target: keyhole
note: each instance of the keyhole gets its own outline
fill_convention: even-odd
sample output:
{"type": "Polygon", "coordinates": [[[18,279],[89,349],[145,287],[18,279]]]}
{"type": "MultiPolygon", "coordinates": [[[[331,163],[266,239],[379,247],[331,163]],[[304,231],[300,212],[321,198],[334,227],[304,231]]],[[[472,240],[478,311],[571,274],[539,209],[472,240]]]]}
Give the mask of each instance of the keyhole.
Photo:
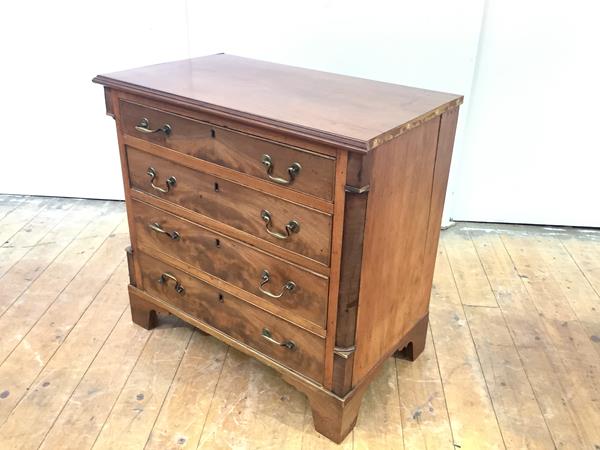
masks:
{"type": "Polygon", "coordinates": [[[217,248],[220,248],[220,239],[215,239],[215,244],[217,248]]]}
{"type": "Polygon", "coordinates": [[[214,138],[215,138],[216,134],[214,129],[211,129],[211,137],[214,138]]]}
{"type": "Polygon", "coordinates": [[[223,303],[224,301],[224,299],[223,294],[219,293],[218,295],[218,299],[219,303],[223,303]]]}
{"type": "Polygon", "coordinates": [[[216,181],[214,184],[214,190],[215,192],[219,192],[219,185],[216,181]]]}

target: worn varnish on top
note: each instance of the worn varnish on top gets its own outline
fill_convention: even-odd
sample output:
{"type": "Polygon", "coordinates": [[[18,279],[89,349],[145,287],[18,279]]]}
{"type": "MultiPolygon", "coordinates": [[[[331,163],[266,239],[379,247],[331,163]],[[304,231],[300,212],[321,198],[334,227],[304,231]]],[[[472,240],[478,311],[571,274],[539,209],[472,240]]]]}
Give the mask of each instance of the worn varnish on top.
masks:
{"type": "Polygon", "coordinates": [[[94,81],[110,87],[150,94],[164,100],[176,100],[187,106],[248,120],[259,124],[276,126],[305,137],[336,144],[355,151],[367,151],[444,112],[461,104],[462,96],[283,65],[223,54],[209,56],[155,65],[97,76],[94,81]]]}

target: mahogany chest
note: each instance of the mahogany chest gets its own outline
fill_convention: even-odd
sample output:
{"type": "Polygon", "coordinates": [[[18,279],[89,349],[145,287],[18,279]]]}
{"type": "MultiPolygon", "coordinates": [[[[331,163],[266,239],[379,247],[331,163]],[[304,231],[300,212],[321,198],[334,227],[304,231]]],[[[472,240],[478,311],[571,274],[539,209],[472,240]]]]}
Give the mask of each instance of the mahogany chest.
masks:
{"type": "Polygon", "coordinates": [[[316,430],[339,443],[355,424],[362,396],[382,363],[393,354],[414,359],[424,348],[428,319],[428,307],[446,187],[461,96],[429,91],[220,54],[97,76],[94,81],[105,86],[106,110],[116,121],[131,241],[128,251],[130,275],[129,292],[133,322],[148,329],[156,325],[157,313],[169,312],[275,369],[289,382],[308,396],[316,430]]]}

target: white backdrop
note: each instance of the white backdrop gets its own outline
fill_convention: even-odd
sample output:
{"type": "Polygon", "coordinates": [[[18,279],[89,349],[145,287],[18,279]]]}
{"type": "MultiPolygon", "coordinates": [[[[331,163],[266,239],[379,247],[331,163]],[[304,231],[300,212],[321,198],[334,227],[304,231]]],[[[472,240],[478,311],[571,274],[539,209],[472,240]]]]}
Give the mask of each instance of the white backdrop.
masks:
{"type": "Polygon", "coordinates": [[[600,190],[591,170],[600,162],[592,132],[596,73],[588,69],[600,31],[591,27],[598,8],[582,0],[564,10],[545,2],[522,3],[473,0],[412,2],[312,0],[292,4],[279,1],[246,2],[229,0],[214,2],[184,0],[135,2],[106,0],[102,4],[61,0],[6,3],[0,20],[0,38],[4,44],[0,81],[3,87],[1,118],[4,131],[1,147],[0,192],[102,198],[123,198],[113,120],[103,115],[103,90],[89,81],[94,75],[158,62],[222,52],[466,95],[466,102],[461,111],[445,216],[458,219],[600,226],[599,208],[589,208],[600,190]]]}

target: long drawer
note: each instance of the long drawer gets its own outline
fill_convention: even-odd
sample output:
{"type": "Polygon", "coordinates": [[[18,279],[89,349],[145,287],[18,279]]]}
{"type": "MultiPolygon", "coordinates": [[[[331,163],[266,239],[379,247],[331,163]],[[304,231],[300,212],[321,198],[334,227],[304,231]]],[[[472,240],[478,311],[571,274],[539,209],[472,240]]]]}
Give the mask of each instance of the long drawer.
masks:
{"type": "Polygon", "coordinates": [[[166,200],[209,217],[329,266],[331,235],[331,216],[297,204],[289,202],[274,196],[188,168],[168,160],[152,155],[131,147],[126,147],[131,187],[166,200]]]}
{"type": "Polygon", "coordinates": [[[141,268],[142,278],[142,289],[153,296],[167,302],[178,309],[240,341],[286,366],[311,378],[320,383],[323,372],[324,356],[324,340],[317,336],[291,324],[218,289],[184,272],[166,264],[139,251],[137,257],[141,268]]]}
{"type": "Polygon", "coordinates": [[[327,200],[332,202],[335,171],[335,159],[331,157],[228,130],[146,106],[121,100],[120,104],[122,127],[124,133],[171,149],[210,162],[302,192],[327,200]]]}
{"type": "Polygon", "coordinates": [[[293,321],[303,318],[323,329],[326,324],[328,285],[328,279],[318,275],[189,221],[176,216],[142,202],[132,201],[130,207],[134,217],[137,245],[145,248],[158,250],[219,278],[256,296],[260,306],[265,305],[281,316],[293,321]]]}

